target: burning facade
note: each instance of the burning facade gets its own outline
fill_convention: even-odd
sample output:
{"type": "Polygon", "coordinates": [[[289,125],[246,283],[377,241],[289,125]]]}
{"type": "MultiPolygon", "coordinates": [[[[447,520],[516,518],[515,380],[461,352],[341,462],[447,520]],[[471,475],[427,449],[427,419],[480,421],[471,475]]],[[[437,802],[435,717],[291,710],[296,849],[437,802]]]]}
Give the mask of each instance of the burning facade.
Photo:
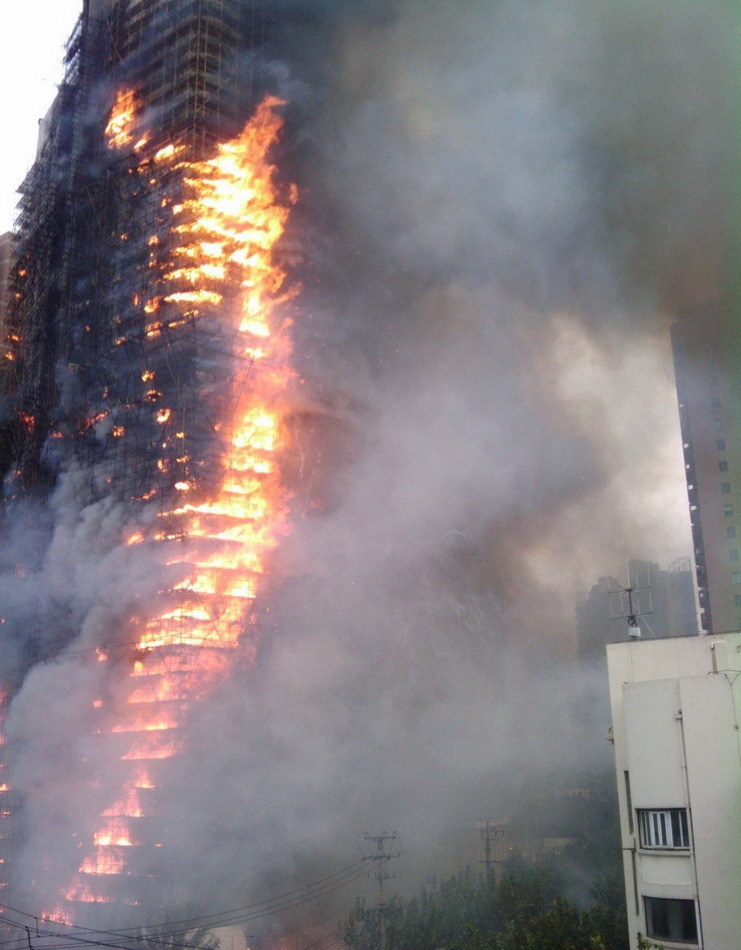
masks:
{"type": "MultiPolygon", "coordinates": [[[[249,53],[263,39],[266,24],[253,5],[214,0],[126,0],[97,4],[89,0],[66,48],[66,76],[41,132],[38,158],[23,184],[4,350],[6,412],[2,415],[7,508],[29,495],[47,497],[63,472],[75,471],[86,502],[124,506],[120,543],[142,549],[161,572],[154,595],[103,635],[93,649],[105,684],[94,701],[95,740],[116,774],[90,776],[100,807],[82,820],[74,842],[49,859],[59,903],[44,912],[77,919],[83,905],[164,903],[150,892],[161,845],[151,827],[159,788],[182,741],[181,728],[191,704],[207,694],[234,662],[249,663],[254,653],[255,604],[269,555],[288,525],[288,499],[278,461],[285,436],[282,416],[292,382],[289,302],[295,294],[275,252],[297,192],[279,179],[272,157],[281,134],[283,102],[262,86],[249,53]]],[[[10,882],[33,897],[33,882],[14,880],[9,854],[10,882]]]]}

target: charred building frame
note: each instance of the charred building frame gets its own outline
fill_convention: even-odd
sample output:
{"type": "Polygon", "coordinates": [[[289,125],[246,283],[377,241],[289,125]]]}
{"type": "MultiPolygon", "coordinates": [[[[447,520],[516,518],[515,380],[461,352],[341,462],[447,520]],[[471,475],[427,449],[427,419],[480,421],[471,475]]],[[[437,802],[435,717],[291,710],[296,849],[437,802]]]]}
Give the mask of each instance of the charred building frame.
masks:
{"type": "Polygon", "coordinates": [[[70,846],[47,875],[62,918],[81,904],[143,905],[159,863],[149,819],[189,708],[228,669],[237,648],[243,659],[253,654],[253,603],[264,573],[263,558],[276,545],[287,511],[276,454],[281,449],[282,403],[292,378],[285,306],[293,294],[274,252],[296,192],[279,178],[270,158],[281,130],[281,105],[256,65],[255,50],[268,41],[269,24],[259,4],[229,0],[88,0],[66,47],[64,81],[40,131],[37,160],[23,183],[4,343],[4,410],[0,415],[6,508],[22,497],[46,498],[64,471],[77,471],[85,505],[106,499],[129,507],[132,516],[121,543],[148,545],[166,576],[147,607],[97,644],[98,662],[111,663],[110,692],[96,700],[99,742],[108,748],[107,759],[120,763],[116,782],[103,788],[84,857],[70,846]]]}
{"type": "Polygon", "coordinates": [[[17,259],[12,275],[6,347],[8,391],[18,410],[9,434],[17,480],[24,490],[45,490],[53,481],[67,440],[91,477],[91,492],[99,495],[112,489],[130,499],[152,490],[155,481],[165,490],[188,473],[170,468],[169,478],[162,478],[162,425],[153,421],[153,408],[161,398],[141,375],[178,364],[163,374],[179,392],[171,409],[172,428],[190,416],[188,455],[202,463],[212,428],[193,380],[194,360],[200,359],[197,372],[219,376],[219,342],[170,303],[177,316],[160,313],[161,334],[152,333],[147,307],[156,295],[157,266],[173,245],[169,234],[182,193],[180,170],[161,169],[153,185],[154,156],[172,144],[187,148],[189,160],[199,160],[239,131],[254,104],[256,80],[245,38],[262,41],[266,23],[248,5],[214,0],[195,0],[177,5],[159,0],[87,5],[66,47],[66,73],[57,98],[41,128],[38,158],[21,187],[17,259]],[[103,133],[118,89],[130,90],[133,119],[124,135],[142,143],[136,151],[108,147],[103,133]]]}

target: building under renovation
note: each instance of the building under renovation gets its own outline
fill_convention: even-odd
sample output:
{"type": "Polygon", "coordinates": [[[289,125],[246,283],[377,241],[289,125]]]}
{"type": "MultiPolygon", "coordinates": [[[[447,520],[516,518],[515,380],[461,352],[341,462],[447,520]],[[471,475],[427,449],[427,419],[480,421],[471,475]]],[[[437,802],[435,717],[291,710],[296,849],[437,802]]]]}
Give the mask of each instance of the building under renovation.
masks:
{"type": "Polygon", "coordinates": [[[55,103],[41,125],[38,158],[22,186],[18,225],[17,265],[12,275],[6,362],[9,394],[18,411],[11,433],[14,471],[10,490],[45,490],[56,478],[61,454],[72,448],[89,474],[91,493],[114,491],[131,499],[156,489],[164,493],[194,474],[202,484],[212,449],[213,420],[205,417],[203,393],[226,399],[213,391],[226,383],[222,357],[233,352],[208,310],[229,281],[213,276],[212,296],[189,307],[194,280],[179,244],[189,243],[172,233],[196,214],[183,174],[184,165],[210,157],[217,145],[239,134],[261,92],[249,54],[251,43],[262,41],[265,25],[248,3],[196,0],[185,4],[150,0],[114,3],[90,0],[66,48],[66,74],[55,103]],[[185,444],[171,442],[170,431],[186,428],[185,444]],[[156,418],[162,404],[171,412],[166,426],[156,418]]]}
{"type": "MultiPolygon", "coordinates": [[[[142,612],[99,638],[97,662],[110,665],[110,685],[96,700],[94,733],[101,760],[118,763],[96,787],[99,800],[74,844],[59,840],[45,867],[32,871],[58,902],[44,911],[75,921],[87,906],[162,904],[166,898],[150,884],[157,879],[159,846],[150,827],[158,792],[181,742],[182,724],[192,702],[206,695],[237,654],[249,658],[254,612],[268,557],[288,515],[281,484],[282,408],[292,379],[286,316],[293,292],[276,252],[295,194],[273,165],[283,123],[282,106],[257,66],[255,52],[270,42],[270,25],[258,3],[217,0],[88,0],[66,47],[66,73],[54,105],[41,124],[38,157],[22,186],[5,330],[0,458],[7,511],[24,498],[45,498],[72,472],[85,505],[106,500],[128,507],[127,532],[120,543],[141,546],[168,574],[142,612]]],[[[12,893],[35,895],[26,870],[14,868],[13,843],[26,832],[14,817],[11,747],[2,820],[7,822],[4,872],[12,893]]]]}

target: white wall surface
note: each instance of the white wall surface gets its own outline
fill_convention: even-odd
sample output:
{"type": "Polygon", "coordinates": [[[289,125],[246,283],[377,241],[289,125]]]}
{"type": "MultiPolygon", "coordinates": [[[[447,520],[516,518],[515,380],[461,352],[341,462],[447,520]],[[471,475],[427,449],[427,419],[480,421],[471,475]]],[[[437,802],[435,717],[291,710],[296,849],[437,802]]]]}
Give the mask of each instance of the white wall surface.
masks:
{"type": "Polygon", "coordinates": [[[612,644],[607,649],[628,906],[632,948],[636,943],[636,932],[646,933],[641,896],[689,898],[699,893],[704,950],[741,950],[741,633],[727,635],[612,644]],[[649,852],[640,850],[637,826],[631,835],[624,778],[624,771],[629,770],[633,809],[688,807],[694,842],[693,852],[649,852]],[[633,872],[634,865],[639,901],[635,902],[633,872]]]}

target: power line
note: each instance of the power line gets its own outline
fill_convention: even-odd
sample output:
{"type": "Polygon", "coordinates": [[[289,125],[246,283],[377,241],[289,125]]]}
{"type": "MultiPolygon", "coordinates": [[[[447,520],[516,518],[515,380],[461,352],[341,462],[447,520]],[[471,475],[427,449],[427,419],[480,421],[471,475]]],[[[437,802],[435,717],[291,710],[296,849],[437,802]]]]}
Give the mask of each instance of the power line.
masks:
{"type": "Polygon", "coordinates": [[[366,833],[363,839],[375,845],[376,850],[364,856],[364,860],[371,860],[376,866],[376,879],[378,886],[378,916],[380,939],[380,950],[387,950],[386,905],[384,890],[384,882],[394,876],[388,870],[388,863],[399,856],[398,852],[386,851],[386,841],[393,845],[398,839],[396,832],[389,833],[385,832],[374,836],[366,833]]]}
{"type": "MultiPolygon", "coordinates": [[[[102,931],[54,922],[61,930],[51,930],[34,927],[38,936],[62,938],[69,942],[66,946],[85,944],[109,947],[115,950],[131,950],[131,942],[148,945],[159,944],[178,950],[198,950],[194,945],[186,943],[173,943],[168,937],[184,934],[200,926],[215,928],[255,920],[313,901],[358,880],[365,875],[364,861],[361,859],[298,889],[239,908],[210,915],[204,915],[138,928],[139,933],[132,933],[127,930],[102,931]],[[141,934],[142,930],[157,931],[157,936],[141,934]],[[121,942],[113,942],[117,937],[121,942]]],[[[39,917],[6,904],[0,919],[9,925],[25,931],[31,928],[7,915],[7,911],[38,923],[39,917]]],[[[11,950],[21,938],[0,943],[7,950],[11,950]]]]}

